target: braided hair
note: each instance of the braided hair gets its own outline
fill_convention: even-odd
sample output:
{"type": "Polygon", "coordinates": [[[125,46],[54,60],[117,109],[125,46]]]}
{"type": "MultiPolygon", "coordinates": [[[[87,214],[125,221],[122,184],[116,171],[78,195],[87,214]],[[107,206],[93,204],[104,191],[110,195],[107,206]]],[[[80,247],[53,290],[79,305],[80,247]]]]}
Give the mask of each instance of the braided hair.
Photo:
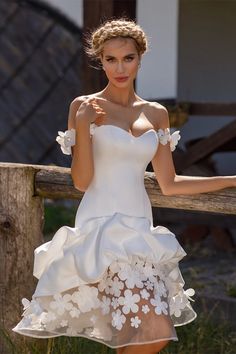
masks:
{"type": "Polygon", "coordinates": [[[99,59],[100,55],[102,55],[103,47],[104,44],[107,40],[115,38],[130,38],[134,40],[137,51],[139,55],[144,54],[147,50],[147,39],[146,35],[141,27],[133,21],[122,18],[119,19],[109,20],[103,23],[96,29],[91,33],[89,38],[87,38],[87,43],[86,52],[91,58],[95,59],[99,59]]]}

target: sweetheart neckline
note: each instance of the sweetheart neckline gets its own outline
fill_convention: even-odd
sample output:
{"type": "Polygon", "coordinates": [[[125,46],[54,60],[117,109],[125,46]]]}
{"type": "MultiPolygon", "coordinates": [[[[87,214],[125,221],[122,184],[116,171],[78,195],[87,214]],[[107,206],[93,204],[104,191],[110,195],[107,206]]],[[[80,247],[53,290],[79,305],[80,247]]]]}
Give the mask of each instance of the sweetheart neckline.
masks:
{"type": "Polygon", "coordinates": [[[93,124],[96,128],[94,129],[97,129],[103,127],[110,127],[121,130],[123,132],[129,136],[134,139],[137,139],[142,137],[147,133],[151,131],[153,131],[157,137],[157,135],[155,129],[152,128],[146,131],[140,135],[138,136],[134,136],[134,135],[130,133],[126,130],[120,127],[115,125],[109,124],[96,125],[94,122],[93,124]]]}

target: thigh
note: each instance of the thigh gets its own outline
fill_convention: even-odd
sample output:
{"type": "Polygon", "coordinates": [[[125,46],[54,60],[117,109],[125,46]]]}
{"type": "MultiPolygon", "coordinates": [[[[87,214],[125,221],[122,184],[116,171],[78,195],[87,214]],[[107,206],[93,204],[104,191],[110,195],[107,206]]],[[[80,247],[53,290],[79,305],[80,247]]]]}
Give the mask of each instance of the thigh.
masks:
{"type": "Polygon", "coordinates": [[[125,354],[156,354],[158,353],[167,346],[169,342],[168,340],[163,340],[165,341],[162,341],[155,343],[140,345],[135,345],[127,346],[123,352],[120,353],[125,354]]]}

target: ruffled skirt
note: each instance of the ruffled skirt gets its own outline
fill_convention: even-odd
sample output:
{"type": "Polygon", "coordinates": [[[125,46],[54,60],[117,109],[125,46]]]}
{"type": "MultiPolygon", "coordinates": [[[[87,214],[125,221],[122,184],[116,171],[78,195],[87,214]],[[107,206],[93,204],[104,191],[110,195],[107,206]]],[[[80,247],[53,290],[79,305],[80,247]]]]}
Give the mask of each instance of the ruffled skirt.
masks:
{"type": "Polygon", "coordinates": [[[39,280],[31,301],[23,297],[22,302],[24,307],[23,318],[13,329],[17,333],[32,337],[45,338],[60,336],[75,336],[88,338],[107,345],[112,348],[116,348],[132,344],[142,344],[156,342],[163,340],[178,340],[175,327],[187,324],[196,318],[196,314],[190,305],[191,297],[194,293],[193,289],[184,290],[184,282],[179,268],[178,263],[186,254],[170,230],[162,226],[153,227],[147,218],[128,216],[120,213],[116,213],[111,216],[106,216],[88,219],[83,226],[72,228],[64,225],[57,231],[52,240],[35,249],[34,268],[34,274],[39,280]]]}

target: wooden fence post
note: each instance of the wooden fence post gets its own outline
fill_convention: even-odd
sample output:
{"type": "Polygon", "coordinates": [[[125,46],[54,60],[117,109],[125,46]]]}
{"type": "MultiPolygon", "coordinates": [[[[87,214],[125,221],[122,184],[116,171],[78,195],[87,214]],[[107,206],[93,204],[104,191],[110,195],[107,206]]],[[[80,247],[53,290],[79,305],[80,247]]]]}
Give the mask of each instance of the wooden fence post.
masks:
{"type": "MultiPolygon", "coordinates": [[[[25,337],[10,331],[20,319],[23,307],[20,301],[21,297],[27,297],[30,301],[37,280],[32,276],[34,255],[33,251],[37,246],[43,242],[42,228],[44,221],[43,199],[38,196],[34,196],[34,176],[37,171],[35,168],[21,164],[0,164],[0,314],[0,327],[8,331],[14,340],[14,342],[25,340],[25,337]]],[[[0,353],[5,354],[9,353],[4,343],[0,343],[0,353]]]]}

